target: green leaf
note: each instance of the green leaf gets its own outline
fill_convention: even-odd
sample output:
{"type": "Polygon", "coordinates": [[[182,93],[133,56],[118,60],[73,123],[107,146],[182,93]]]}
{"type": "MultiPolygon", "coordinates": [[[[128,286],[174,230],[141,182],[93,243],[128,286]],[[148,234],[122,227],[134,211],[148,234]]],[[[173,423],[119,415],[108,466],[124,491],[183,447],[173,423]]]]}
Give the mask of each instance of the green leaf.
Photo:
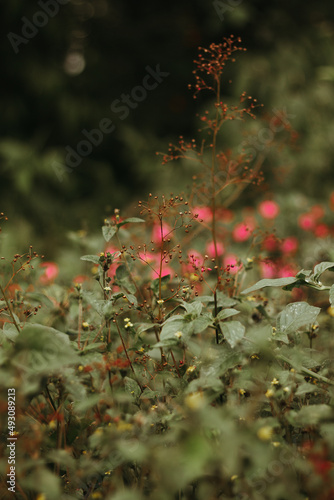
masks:
{"type": "Polygon", "coordinates": [[[334,271],[334,262],[323,262],[321,263],[320,263],[314,267],[314,278],[317,282],[319,279],[321,274],[327,270],[331,270],[334,271]]]}
{"type": "Polygon", "coordinates": [[[117,227],[117,226],[106,225],[102,227],[102,233],[104,238],[106,242],[109,242],[112,237],[116,234],[118,228],[117,227]]]}
{"type": "Polygon", "coordinates": [[[165,348],[167,349],[178,346],[179,342],[179,338],[178,340],[175,336],[174,338],[167,338],[165,339],[160,341],[152,346],[151,347],[152,349],[161,348],[165,348]]]}
{"type": "Polygon", "coordinates": [[[45,499],[50,500],[59,500],[61,497],[61,490],[60,479],[54,474],[45,467],[41,465],[32,469],[26,477],[22,479],[21,486],[25,491],[30,490],[44,494],[45,499]]]}
{"type": "Polygon", "coordinates": [[[74,402],[74,408],[76,412],[80,413],[84,413],[89,409],[96,405],[101,399],[101,394],[95,394],[87,396],[83,400],[74,402]]]}
{"type": "Polygon", "coordinates": [[[198,301],[202,302],[203,303],[207,303],[214,302],[214,297],[212,296],[198,296],[193,299],[193,302],[198,301]]]}
{"type": "Polygon", "coordinates": [[[137,328],[137,332],[139,335],[148,330],[153,329],[156,325],[153,323],[136,323],[135,325],[137,328]]]}
{"type": "Polygon", "coordinates": [[[96,350],[100,350],[102,348],[106,349],[105,348],[105,344],[103,343],[91,343],[86,346],[82,352],[83,353],[90,352],[96,350]]]}
{"type": "Polygon", "coordinates": [[[43,304],[48,307],[53,307],[53,303],[52,302],[45,294],[38,292],[29,292],[25,294],[25,298],[29,300],[30,301],[34,301],[40,304],[43,304]]]}
{"type": "Polygon", "coordinates": [[[321,309],[317,307],[311,306],[305,302],[296,302],[291,304],[290,304],[277,316],[277,320],[276,325],[278,331],[286,334],[295,332],[297,330],[301,327],[306,325],[313,324],[321,310],[321,309]]]}
{"type": "Polygon", "coordinates": [[[140,397],[140,399],[155,399],[159,397],[160,396],[160,392],[156,391],[152,391],[150,388],[146,388],[143,392],[140,397]]]}
{"type": "Polygon", "coordinates": [[[130,293],[124,292],[124,295],[128,301],[132,306],[133,303],[133,307],[137,307],[138,306],[138,302],[136,296],[130,293]]]}
{"type": "Polygon", "coordinates": [[[115,275],[117,280],[121,281],[127,279],[129,279],[129,273],[126,266],[123,264],[122,264],[117,267],[115,275]]]}
{"type": "Polygon", "coordinates": [[[213,321],[211,315],[207,314],[202,314],[196,318],[191,322],[192,326],[192,330],[194,334],[199,334],[211,325],[212,325],[213,321]]]}
{"type": "MultiPolygon", "coordinates": [[[[157,278],[153,280],[151,284],[151,288],[156,296],[158,296],[159,290],[159,278],[157,278]]],[[[162,287],[166,286],[168,282],[169,282],[171,277],[169,273],[168,275],[163,276],[161,279],[161,283],[162,287]]]]}
{"type": "Polygon", "coordinates": [[[329,292],[329,299],[331,306],[334,306],[334,285],[332,285],[329,292]]]}
{"type": "Polygon", "coordinates": [[[305,382],[298,386],[296,393],[295,391],[295,395],[297,396],[301,396],[310,393],[319,392],[319,387],[313,384],[306,382],[305,382]]]}
{"type": "Polygon", "coordinates": [[[79,363],[79,358],[75,351],[71,348],[71,344],[68,335],[53,328],[37,324],[26,324],[16,339],[15,355],[12,360],[13,364],[19,367],[28,373],[48,374],[58,370],[63,371],[64,367],[74,364],[79,363]]]}
{"type": "Polygon", "coordinates": [[[3,327],[3,332],[6,338],[14,342],[19,334],[19,333],[14,324],[6,322],[3,327]]]}
{"type": "Polygon", "coordinates": [[[80,258],[80,260],[91,262],[97,265],[99,265],[99,259],[100,257],[96,255],[85,255],[80,258]]]}
{"type": "Polygon", "coordinates": [[[221,291],[217,291],[216,295],[217,299],[217,306],[223,308],[233,307],[234,305],[238,304],[238,300],[234,298],[231,298],[226,295],[222,292],[221,291]]]}
{"type": "Polygon", "coordinates": [[[200,315],[203,307],[203,304],[202,303],[197,301],[195,302],[189,303],[182,301],[182,307],[184,307],[188,314],[190,314],[194,317],[196,317],[200,315]]]}
{"type": "Polygon", "coordinates": [[[125,264],[122,264],[117,267],[115,274],[115,278],[118,283],[122,288],[126,290],[126,292],[132,294],[136,292],[136,288],[134,284],[131,280],[130,274],[125,264]]]}
{"type": "Polygon", "coordinates": [[[235,310],[237,309],[230,308],[226,308],[219,312],[216,319],[217,319],[220,321],[224,320],[227,318],[240,313],[240,311],[235,310]]]}
{"type": "Polygon", "coordinates": [[[285,333],[278,331],[273,333],[272,334],[272,339],[278,341],[282,342],[289,345],[290,341],[288,337],[285,333]]]}
{"type": "Polygon", "coordinates": [[[223,323],[219,323],[219,325],[226,341],[229,343],[232,348],[234,348],[237,344],[244,336],[245,332],[245,328],[240,322],[236,321],[230,321],[232,322],[223,323]]]}
{"type": "Polygon", "coordinates": [[[117,224],[117,227],[120,227],[128,223],[141,223],[145,222],[145,220],[135,217],[131,217],[122,221],[117,224]]]}
{"type": "Polygon", "coordinates": [[[114,316],[116,309],[113,303],[114,302],[106,301],[105,302],[103,306],[103,315],[106,320],[108,320],[114,316]]]}
{"type": "Polygon", "coordinates": [[[285,277],[287,278],[267,279],[263,279],[258,282],[254,285],[241,292],[243,294],[251,293],[252,292],[261,289],[265,287],[281,287],[285,286],[290,285],[297,282],[299,280],[295,277],[285,277]]]}
{"type": "Polygon", "coordinates": [[[298,278],[300,278],[305,279],[305,278],[310,276],[312,274],[312,270],[305,270],[303,269],[297,273],[296,276],[298,278]]]}
{"type": "Polygon", "coordinates": [[[125,384],[125,388],[130,395],[135,399],[139,398],[141,394],[141,390],[137,382],[133,379],[129,377],[125,377],[124,380],[125,384]]]}
{"type": "Polygon", "coordinates": [[[316,405],[303,406],[298,413],[294,413],[293,418],[293,425],[299,425],[304,426],[317,425],[319,422],[328,420],[333,418],[333,410],[331,406],[324,404],[318,404],[316,405]]]}
{"type": "Polygon", "coordinates": [[[175,333],[180,332],[184,335],[189,333],[189,325],[191,324],[185,321],[183,315],[177,315],[173,316],[164,322],[163,325],[160,337],[160,341],[168,339],[176,339],[175,333]]]}

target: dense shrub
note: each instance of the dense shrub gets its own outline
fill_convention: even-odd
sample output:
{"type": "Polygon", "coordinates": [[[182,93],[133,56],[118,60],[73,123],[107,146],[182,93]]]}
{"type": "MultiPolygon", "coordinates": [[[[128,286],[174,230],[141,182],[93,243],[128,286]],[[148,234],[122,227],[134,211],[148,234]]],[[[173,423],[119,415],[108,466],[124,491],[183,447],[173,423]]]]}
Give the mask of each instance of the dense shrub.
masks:
{"type": "Polygon", "coordinates": [[[147,201],[139,201],[137,212],[125,218],[119,210],[105,220],[102,230],[103,238],[90,253],[82,256],[81,275],[60,278],[61,265],[45,260],[30,248],[27,254],[1,260],[0,357],[2,456],[0,463],[2,498],[13,498],[7,482],[10,472],[15,476],[15,496],[21,499],[182,499],[333,499],[333,343],[334,289],[329,274],[333,269],[331,212],[334,200],[310,206],[288,198],[275,200],[274,189],[255,201],[256,208],[238,209],[237,199],[246,192],[259,198],[270,159],[276,146],[295,143],[292,126],[281,112],[263,122],[274,136],[263,151],[255,153],[241,140],[242,147],[220,152],[218,136],[231,121],[255,118],[257,101],[243,92],[238,104],[226,104],[221,98],[222,70],[243,50],[239,41],[232,37],[200,51],[195,63],[195,97],[204,90],[214,92],[214,109],[201,116],[203,142],[182,138],[163,155],[163,163],[192,161],[192,184],[187,194],[149,195],[147,201]],[[7,415],[15,391],[15,424],[7,415]],[[12,443],[15,450],[15,469],[9,469],[12,443]],[[313,258],[308,269],[299,269],[313,258]]]}

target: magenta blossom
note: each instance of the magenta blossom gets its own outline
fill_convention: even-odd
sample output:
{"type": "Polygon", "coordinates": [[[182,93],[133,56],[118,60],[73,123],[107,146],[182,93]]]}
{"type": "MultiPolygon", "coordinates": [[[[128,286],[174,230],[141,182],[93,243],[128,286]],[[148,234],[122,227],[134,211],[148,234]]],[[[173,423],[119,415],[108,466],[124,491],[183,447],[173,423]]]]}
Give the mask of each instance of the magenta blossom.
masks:
{"type": "MultiPolygon", "coordinates": [[[[206,254],[211,258],[215,258],[215,246],[213,240],[206,245],[206,254]]],[[[217,242],[216,246],[217,248],[217,255],[220,256],[224,253],[224,246],[221,242],[217,242]]]]}
{"type": "Polygon", "coordinates": [[[44,268],[44,272],[40,277],[40,282],[43,284],[48,284],[54,281],[54,279],[58,276],[59,272],[59,268],[57,264],[53,262],[44,262],[40,264],[40,268],[44,268]]]}
{"type": "Polygon", "coordinates": [[[259,212],[262,217],[268,219],[273,219],[277,217],[280,211],[279,205],[274,201],[268,200],[266,200],[259,204],[258,209],[259,212]]]}

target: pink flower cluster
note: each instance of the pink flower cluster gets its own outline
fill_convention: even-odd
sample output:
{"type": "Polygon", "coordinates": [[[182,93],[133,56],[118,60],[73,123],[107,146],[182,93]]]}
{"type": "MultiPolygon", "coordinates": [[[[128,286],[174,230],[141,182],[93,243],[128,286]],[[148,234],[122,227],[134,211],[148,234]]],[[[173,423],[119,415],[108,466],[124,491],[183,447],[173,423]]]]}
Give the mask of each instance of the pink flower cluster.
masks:
{"type": "MultiPolygon", "coordinates": [[[[324,217],[325,213],[324,208],[320,205],[314,205],[311,210],[307,212],[300,215],[298,219],[298,225],[302,230],[307,231],[313,232],[314,235],[319,238],[325,238],[330,235],[331,231],[330,227],[326,224],[324,222],[320,222],[323,217],[324,217]]],[[[331,204],[332,197],[330,201],[331,204]]]]}

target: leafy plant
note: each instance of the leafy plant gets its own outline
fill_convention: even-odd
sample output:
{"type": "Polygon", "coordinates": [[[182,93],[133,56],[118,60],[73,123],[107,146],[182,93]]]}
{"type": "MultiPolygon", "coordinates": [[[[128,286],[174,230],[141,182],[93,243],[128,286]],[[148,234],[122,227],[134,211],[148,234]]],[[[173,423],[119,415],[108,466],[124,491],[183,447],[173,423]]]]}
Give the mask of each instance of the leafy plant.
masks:
{"type": "MultiPolygon", "coordinates": [[[[248,499],[330,499],[333,495],[333,320],[328,311],[333,304],[333,286],[320,283],[321,274],[334,269],[333,261],[319,263],[312,270],[302,270],[294,276],[268,277],[243,290],[245,281],[255,281],[263,275],[264,249],[279,240],[267,223],[279,216],[275,203],[260,205],[265,227],[256,226],[253,215],[229,228],[232,204],[246,187],[262,182],[261,166],[264,156],[251,168],[252,159],[243,154],[233,160],[229,152],[217,152],[217,135],[228,121],[252,116],[256,101],[243,93],[238,106],[225,105],[222,100],[221,79],[225,64],[241,51],[240,42],[232,37],[200,51],[195,70],[195,94],[204,89],[215,91],[214,115],[204,114],[209,140],[197,148],[196,141],[180,141],[178,146],[172,146],[163,161],[189,158],[201,167],[187,200],[183,193],[166,196],[149,195],[147,201],[138,201],[139,216],[122,218],[119,210],[103,224],[100,248],[81,257],[83,273],[72,280],[72,285],[58,283],[58,265],[42,260],[31,248],[26,255],[16,254],[10,262],[2,258],[0,361],[2,452],[6,458],[8,432],[16,437],[15,494],[20,499],[175,499],[239,498],[248,499]],[[330,294],[325,306],[280,293],[281,287],[291,294],[302,287],[330,294]],[[16,421],[9,426],[6,412],[8,389],[15,390],[16,421]],[[231,232],[238,255],[227,258],[224,247],[231,232]],[[277,294],[261,292],[265,287],[275,287],[277,294]],[[197,184],[201,171],[206,182],[197,184]]],[[[8,460],[0,460],[1,492],[7,496],[8,460]]],[[[281,263],[281,254],[270,257],[281,263]]]]}

